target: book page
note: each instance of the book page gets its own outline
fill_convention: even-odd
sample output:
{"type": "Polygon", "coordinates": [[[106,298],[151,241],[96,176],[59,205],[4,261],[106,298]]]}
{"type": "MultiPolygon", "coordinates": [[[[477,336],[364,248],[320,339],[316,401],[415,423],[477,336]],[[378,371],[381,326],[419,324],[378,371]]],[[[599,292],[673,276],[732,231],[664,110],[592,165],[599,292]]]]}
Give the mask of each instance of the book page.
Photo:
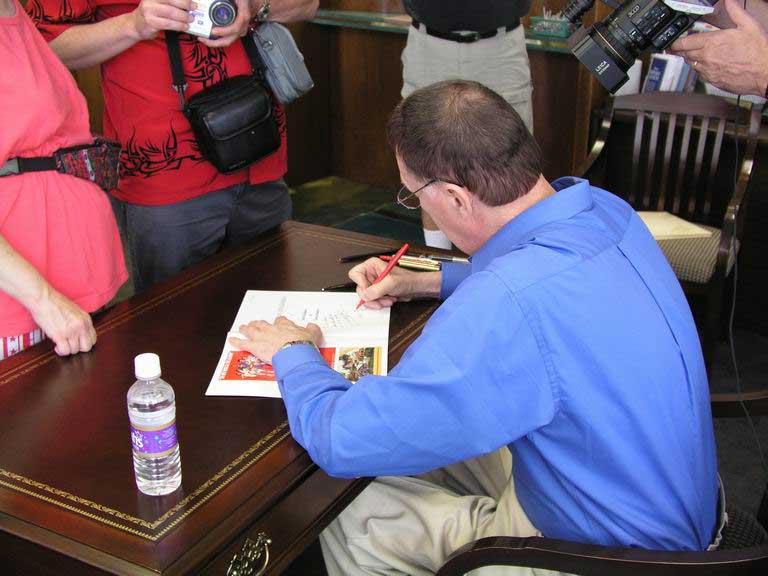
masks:
{"type": "Polygon", "coordinates": [[[656,240],[664,240],[684,238],[688,238],[707,237],[711,236],[711,232],[706,229],[667,212],[639,211],[638,214],[650,231],[653,236],[656,240]]]}
{"type": "Polygon", "coordinates": [[[360,298],[354,293],[271,291],[249,291],[245,295],[231,328],[225,339],[224,348],[206,393],[212,396],[251,396],[280,398],[280,393],[272,366],[261,362],[249,353],[235,349],[225,340],[230,336],[242,337],[239,327],[255,320],[274,322],[278,316],[284,316],[302,326],[312,323],[318,324],[323,332],[323,339],[320,344],[321,354],[330,367],[342,374],[353,383],[367,374],[385,375],[387,371],[390,309],[370,310],[363,308],[354,310],[360,298]]]}

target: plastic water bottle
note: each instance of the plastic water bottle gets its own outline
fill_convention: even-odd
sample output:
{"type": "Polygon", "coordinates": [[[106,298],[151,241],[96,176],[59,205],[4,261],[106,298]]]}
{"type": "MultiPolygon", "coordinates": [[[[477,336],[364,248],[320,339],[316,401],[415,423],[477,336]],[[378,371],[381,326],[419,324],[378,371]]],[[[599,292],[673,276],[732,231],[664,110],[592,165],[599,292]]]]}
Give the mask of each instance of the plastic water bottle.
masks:
{"type": "Polygon", "coordinates": [[[161,378],[160,361],[158,355],[151,353],[137,355],[134,361],[136,381],[127,392],[127,403],[130,422],[135,476],[137,486],[140,491],[149,495],[164,495],[174,491],[181,485],[181,471],[180,454],[176,431],[175,416],[175,397],[172,387],[161,378]]]}

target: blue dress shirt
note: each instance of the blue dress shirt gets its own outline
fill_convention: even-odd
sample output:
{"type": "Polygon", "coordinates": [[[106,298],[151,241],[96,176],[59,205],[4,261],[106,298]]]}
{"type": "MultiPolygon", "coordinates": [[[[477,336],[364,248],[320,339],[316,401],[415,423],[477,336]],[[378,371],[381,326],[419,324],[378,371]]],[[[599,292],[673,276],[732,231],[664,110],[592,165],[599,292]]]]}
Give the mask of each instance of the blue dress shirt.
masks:
{"type": "Polygon", "coordinates": [[[445,300],[388,376],[366,376],[353,386],[329,367],[311,346],[291,346],[273,357],[293,436],[328,474],[346,477],[417,474],[509,445],[513,455],[513,472],[517,496],[532,523],[547,537],[609,545],[678,550],[705,550],[714,535],[717,494],[716,459],[707,380],[695,324],[679,284],[660,249],[636,213],[621,199],[576,178],[563,178],[552,183],[557,192],[513,219],[484,244],[467,265],[444,265],[441,295],[445,300]]]}

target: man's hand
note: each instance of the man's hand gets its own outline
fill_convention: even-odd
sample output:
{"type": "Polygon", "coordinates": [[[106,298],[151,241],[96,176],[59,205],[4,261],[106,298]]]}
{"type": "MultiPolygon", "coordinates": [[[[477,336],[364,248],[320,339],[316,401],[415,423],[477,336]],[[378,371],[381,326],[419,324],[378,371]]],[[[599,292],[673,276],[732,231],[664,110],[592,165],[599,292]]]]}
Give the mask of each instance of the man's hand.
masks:
{"type": "Polygon", "coordinates": [[[768,32],[734,0],[722,0],[725,4],[725,11],[735,27],[730,29],[694,34],[678,40],[671,45],[671,50],[684,57],[689,64],[701,75],[702,79],[722,89],[738,94],[752,94],[764,97],[768,83],[768,32]]]}
{"type": "MultiPolygon", "coordinates": [[[[235,21],[228,27],[214,27],[211,32],[215,39],[199,38],[200,42],[210,47],[226,47],[247,34],[251,22],[265,0],[233,0],[237,3],[238,13],[235,21]]],[[[271,0],[270,5],[269,20],[283,22],[290,22],[308,19],[314,16],[318,6],[318,0],[271,0]]]]}
{"type": "Polygon", "coordinates": [[[136,34],[140,40],[154,39],[161,30],[173,30],[185,33],[193,19],[189,12],[195,7],[193,0],[141,0],[140,4],[131,14],[136,34]]]}
{"type": "Polygon", "coordinates": [[[264,321],[254,321],[239,327],[240,332],[245,338],[230,337],[228,340],[231,345],[241,350],[246,350],[264,362],[272,363],[273,356],[288,342],[299,340],[310,340],[318,346],[322,339],[321,329],[316,324],[310,323],[305,327],[301,327],[285,317],[281,316],[276,319],[274,324],[264,321]]]}
{"type": "Polygon", "coordinates": [[[349,270],[349,278],[357,284],[357,293],[368,308],[379,309],[392,306],[396,301],[409,301],[414,298],[423,297],[435,297],[439,295],[441,274],[437,272],[414,272],[395,266],[386,277],[376,284],[372,284],[381,272],[386,268],[387,263],[378,258],[371,258],[349,270]]]}
{"type": "Polygon", "coordinates": [[[55,352],[61,356],[89,351],[96,341],[96,335],[90,315],[60,293],[46,284],[40,297],[30,309],[33,318],[42,331],[55,343],[55,352]]]}

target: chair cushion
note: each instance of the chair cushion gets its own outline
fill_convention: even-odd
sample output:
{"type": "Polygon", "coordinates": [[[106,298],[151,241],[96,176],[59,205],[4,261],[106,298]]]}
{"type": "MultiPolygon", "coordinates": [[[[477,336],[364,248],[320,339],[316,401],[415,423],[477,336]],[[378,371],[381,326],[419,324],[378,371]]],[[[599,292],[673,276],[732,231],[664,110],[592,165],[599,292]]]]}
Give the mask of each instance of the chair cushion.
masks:
{"type": "MultiPolygon", "coordinates": [[[[711,235],[706,237],[659,240],[659,244],[679,280],[700,284],[706,284],[711,278],[714,272],[721,235],[720,228],[696,224],[701,227],[711,231],[711,235]]],[[[736,251],[731,249],[728,260],[726,274],[730,273],[733,265],[735,252],[738,252],[738,242],[736,251]]]]}
{"type": "Polygon", "coordinates": [[[718,549],[737,549],[760,545],[768,542],[768,535],[765,530],[759,523],[753,515],[746,511],[737,507],[728,506],[728,520],[722,534],[723,538],[718,549]]]}

